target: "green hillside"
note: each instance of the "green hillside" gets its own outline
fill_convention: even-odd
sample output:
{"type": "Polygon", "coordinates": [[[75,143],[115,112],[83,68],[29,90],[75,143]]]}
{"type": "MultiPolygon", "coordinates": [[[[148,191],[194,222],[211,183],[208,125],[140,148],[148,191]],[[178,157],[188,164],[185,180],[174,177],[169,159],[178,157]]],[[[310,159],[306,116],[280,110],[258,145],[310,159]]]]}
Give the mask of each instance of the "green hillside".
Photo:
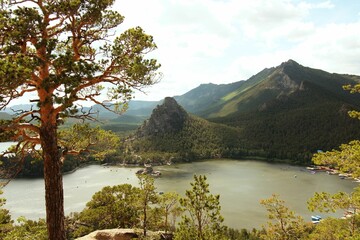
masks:
{"type": "Polygon", "coordinates": [[[195,114],[200,115],[202,111],[203,111],[220,101],[223,96],[227,95],[236,89],[240,88],[245,82],[243,81],[227,84],[222,84],[218,85],[209,83],[210,84],[202,84],[198,87],[180,96],[175,96],[174,99],[183,107],[189,112],[195,114]]]}
{"type": "Polygon", "coordinates": [[[343,90],[342,85],[358,83],[359,77],[347,75],[331,74],[320,70],[304,67],[291,60],[275,68],[273,68],[255,82],[244,91],[239,91],[239,94],[233,95],[218,108],[213,108],[213,112],[208,112],[207,117],[211,121],[236,127],[242,130],[241,137],[245,143],[245,148],[260,153],[266,157],[287,158],[295,160],[309,159],[313,153],[319,150],[330,150],[345,142],[360,138],[360,123],[356,120],[349,118],[347,112],[352,109],[360,109],[360,96],[351,94],[343,90]]]}
{"type": "Polygon", "coordinates": [[[5,112],[0,112],[0,120],[8,120],[12,119],[11,115],[5,112]]]}
{"type": "MultiPolygon", "coordinates": [[[[320,70],[304,67],[294,61],[290,60],[275,68],[267,69],[262,71],[248,80],[238,89],[227,95],[223,96],[222,100],[216,103],[205,112],[202,116],[208,118],[226,117],[233,114],[260,111],[270,103],[276,100],[287,98],[291,95],[301,91],[308,92],[309,101],[312,103],[312,94],[323,94],[320,92],[327,92],[331,99],[336,99],[340,102],[354,104],[360,104],[360,96],[352,95],[342,89],[342,85],[353,84],[359,81],[360,77],[347,75],[333,74],[320,70]]],[[[318,99],[318,101],[327,101],[327,99],[318,99]]]]}

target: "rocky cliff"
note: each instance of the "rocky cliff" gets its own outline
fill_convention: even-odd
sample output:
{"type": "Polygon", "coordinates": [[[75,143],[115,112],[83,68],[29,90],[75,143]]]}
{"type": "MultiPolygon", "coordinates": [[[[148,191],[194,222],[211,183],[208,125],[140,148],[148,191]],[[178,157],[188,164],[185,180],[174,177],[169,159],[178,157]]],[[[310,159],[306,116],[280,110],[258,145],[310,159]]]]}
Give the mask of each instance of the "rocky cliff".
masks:
{"type": "Polygon", "coordinates": [[[138,130],[136,135],[139,137],[159,135],[167,133],[174,133],[179,131],[183,128],[185,121],[188,117],[187,112],[178,104],[174,98],[166,97],[162,105],[158,105],[153,111],[151,117],[146,121],[144,123],[138,130]]]}

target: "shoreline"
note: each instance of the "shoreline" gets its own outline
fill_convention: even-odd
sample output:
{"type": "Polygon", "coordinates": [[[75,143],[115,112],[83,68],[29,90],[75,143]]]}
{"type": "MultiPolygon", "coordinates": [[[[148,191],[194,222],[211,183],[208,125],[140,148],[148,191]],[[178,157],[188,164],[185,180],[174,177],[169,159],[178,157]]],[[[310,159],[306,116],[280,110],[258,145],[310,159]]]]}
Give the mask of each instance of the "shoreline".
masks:
{"type": "MultiPolygon", "coordinates": [[[[286,159],[267,158],[258,156],[247,156],[240,158],[211,158],[192,160],[187,161],[165,162],[167,163],[161,162],[154,162],[149,164],[152,166],[163,166],[175,164],[188,163],[217,160],[222,159],[226,159],[240,161],[256,161],[265,162],[273,164],[288,164],[294,166],[298,166],[305,167],[311,164],[306,163],[300,164],[294,160],[286,159]]],[[[82,163],[78,166],[73,169],[69,171],[63,172],[62,175],[66,175],[71,174],[75,172],[79,169],[92,165],[111,166],[115,166],[129,168],[133,168],[138,167],[143,168],[145,164],[137,163],[103,163],[100,161],[91,160],[93,161],[87,161],[82,163]]],[[[16,177],[12,179],[40,179],[44,176],[33,177],[29,177],[23,176],[25,177],[16,177]]]]}

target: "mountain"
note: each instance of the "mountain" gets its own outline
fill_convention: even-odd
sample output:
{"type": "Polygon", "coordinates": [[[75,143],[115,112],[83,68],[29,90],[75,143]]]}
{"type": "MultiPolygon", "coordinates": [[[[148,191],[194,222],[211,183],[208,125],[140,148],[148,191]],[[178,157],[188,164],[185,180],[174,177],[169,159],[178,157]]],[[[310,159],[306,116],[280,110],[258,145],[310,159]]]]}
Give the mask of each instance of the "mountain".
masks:
{"type": "Polygon", "coordinates": [[[349,118],[348,111],[353,110],[360,110],[360,94],[351,94],[343,89],[343,85],[360,83],[360,77],[352,75],[329,73],[323,70],[305,67],[291,59],[275,67],[265,69],[247,80],[228,84],[204,84],[182,95],[160,101],[147,102],[143,101],[129,101],[127,112],[121,116],[108,112],[99,106],[93,106],[93,110],[98,110],[97,118],[104,122],[103,127],[115,131],[134,130],[153,113],[156,118],[151,117],[143,127],[142,137],[137,140],[136,148],[146,151],[168,151],[178,153],[183,152],[196,159],[202,156],[258,156],[270,158],[290,159],[300,161],[309,160],[312,154],[318,150],[330,150],[351,140],[360,138],[359,120],[349,118]],[[188,117],[179,120],[175,116],[182,116],[181,111],[186,111],[188,117]],[[182,106],[180,110],[174,110],[178,104],[182,106]],[[179,131],[167,131],[177,127],[179,131]],[[174,115],[169,113],[172,108],[174,115]],[[149,143],[148,138],[154,138],[149,143]],[[215,131],[219,136],[215,137],[215,131]],[[219,142],[222,138],[224,143],[219,142]],[[211,139],[210,143],[206,138],[211,139]],[[164,124],[168,120],[168,125],[164,124]],[[144,145],[138,143],[142,141],[144,145]]]}
{"type": "Polygon", "coordinates": [[[138,131],[137,135],[141,137],[144,136],[152,136],[161,135],[169,133],[176,133],[183,129],[186,121],[189,117],[186,111],[177,103],[175,99],[170,97],[166,97],[162,105],[157,106],[153,111],[151,116],[142,126],[138,131]]]}
{"type": "MultiPolygon", "coordinates": [[[[181,96],[175,98],[184,103],[184,108],[208,120],[190,115],[192,120],[180,134],[167,133],[163,139],[153,140],[157,147],[147,143],[149,148],[153,150],[175,150],[172,148],[176,145],[176,153],[182,145],[183,150],[193,147],[194,139],[199,138],[215,149],[223,149],[218,151],[205,150],[212,153],[205,156],[228,156],[232,150],[233,156],[258,156],[270,159],[289,159],[302,163],[310,160],[313,153],[319,150],[330,150],[348,141],[360,138],[360,122],[347,116],[349,110],[360,110],[360,94],[352,94],[343,90],[343,86],[349,84],[356,84],[360,82],[360,76],[328,73],[322,70],[305,67],[290,59],[276,67],[265,69],[247,80],[231,84],[220,85],[208,84],[202,85],[181,96]],[[220,138],[224,138],[224,131],[231,140],[226,140],[224,145],[217,141],[210,143],[204,140],[203,133],[210,139],[217,138],[208,132],[217,132],[220,138]],[[214,131],[220,127],[224,127],[221,132],[214,131]],[[201,130],[205,126],[211,130],[201,130]],[[177,142],[187,141],[189,144],[177,142]],[[213,152],[220,152],[218,155],[213,152]]],[[[198,152],[193,156],[204,156],[198,152]]],[[[199,148],[208,149],[203,146],[199,148]]]]}
{"type": "Polygon", "coordinates": [[[239,133],[237,129],[232,127],[210,122],[206,120],[192,115],[188,113],[178,104],[174,98],[166,97],[162,105],[158,105],[153,111],[151,117],[127,140],[125,149],[135,152],[136,156],[141,155],[142,159],[148,159],[148,161],[160,161],[165,162],[171,159],[171,161],[186,161],[198,159],[228,157],[238,157],[241,155],[239,133]]]}
{"type": "Polygon", "coordinates": [[[235,89],[239,88],[240,86],[244,84],[244,81],[240,81],[235,83],[225,84],[221,84],[219,85],[210,83],[208,84],[202,84],[198,87],[180,96],[175,96],[174,99],[189,112],[198,114],[205,110],[214,104],[215,104],[224,96],[230,93],[235,89]]]}
{"type": "Polygon", "coordinates": [[[341,144],[360,137],[360,121],[348,117],[348,110],[360,110],[360,94],[352,94],[343,90],[343,86],[349,84],[355,84],[360,82],[360,76],[333,74],[321,70],[304,67],[291,59],[274,68],[266,69],[249,79],[240,88],[225,96],[220,101],[209,108],[203,116],[211,121],[236,127],[242,130],[242,137],[246,145],[246,148],[266,157],[288,158],[293,159],[310,158],[312,153],[318,150],[330,150],[341,144]]]}
{"type": "Polygon", "coordinates": [[[12,119],[12,116],[9,114],[5,112],[0,112],[0,120],[8,120],[12,119]]]}
{"type": "Polygon", "coordinates": [[[36,104],[17,104],[19,105],[15,105],[10,107],[5,108],[2,112],[5,112],[11,115],[16,113],[16,111],[24,111],[22,110],[28,111],[32,109],[32,108],[36,108],[36,104]]]}
{"type": "Polygon", "coordinates": [[[209,118],[225,117],[242,113],[262,111],[269,111],[279,106],[286,107],[286,102],[290,104],[292,109],[294,103],[298,108],[308,104],[312,104],[327,101],[340,101],[347,104],[359,104],[360,96],[350,94],[343,90],[342,86],[359,82],[360,77],[356,76],[335,74],[331,74],[324,71],[305,67],[292,60],[290,60],[277,67],[264,70],[249,79],[239,88],[228,94],[223,96],[222,99],[209,108],[202,116],[209,118]]]}
{"type": "MultiPolygon", "coordinates": [[[[87,111],[91,110],[94,114],[94,118],[95,116],[99,121],[118,119],[114,121],[120,122],[124,121],[126,121],[130,118],[121,117],[124,116],[140,117],[141,119],[149,117],[152,111],[156,105],[160,103],[161,102],[155,101],[146,101],[130,100],[127,105],[126,110],[124,113],[120,114],[110,111],[102,106],[98,104],[94,105],[90,107],[84,107],[82,110],[87,111]]],[[[109,103],[108,107],[112,110],[115,110],[115,105],[110,105],[109,103]]]]}

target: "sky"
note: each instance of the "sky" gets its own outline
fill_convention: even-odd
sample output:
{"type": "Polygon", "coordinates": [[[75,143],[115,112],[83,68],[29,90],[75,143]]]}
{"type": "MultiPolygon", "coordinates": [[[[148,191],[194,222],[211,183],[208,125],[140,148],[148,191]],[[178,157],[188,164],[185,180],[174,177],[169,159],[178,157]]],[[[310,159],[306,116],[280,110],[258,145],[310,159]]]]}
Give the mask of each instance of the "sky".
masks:
{"type": "Polygon", "coordinates": [[[167,96],[181,95],[202,84],[210,83],[219,84],[225,84],[247,79],[264,69],[277,66],[291,58],[304,66],[320,69],[330,72],[360,75],[360,0],[355,0],[115,0],[114,9],[120,12],[126,19],[117,31],[120,32],[130,27],[141,26],[146,33],[153,36],[158,48],[148,56],[157,59],[162,65],[159,71],[163,74],[161,81],[154,86],[144,89],[146,93],[136,93],[135,100],[160,100],[167,96]]]}

